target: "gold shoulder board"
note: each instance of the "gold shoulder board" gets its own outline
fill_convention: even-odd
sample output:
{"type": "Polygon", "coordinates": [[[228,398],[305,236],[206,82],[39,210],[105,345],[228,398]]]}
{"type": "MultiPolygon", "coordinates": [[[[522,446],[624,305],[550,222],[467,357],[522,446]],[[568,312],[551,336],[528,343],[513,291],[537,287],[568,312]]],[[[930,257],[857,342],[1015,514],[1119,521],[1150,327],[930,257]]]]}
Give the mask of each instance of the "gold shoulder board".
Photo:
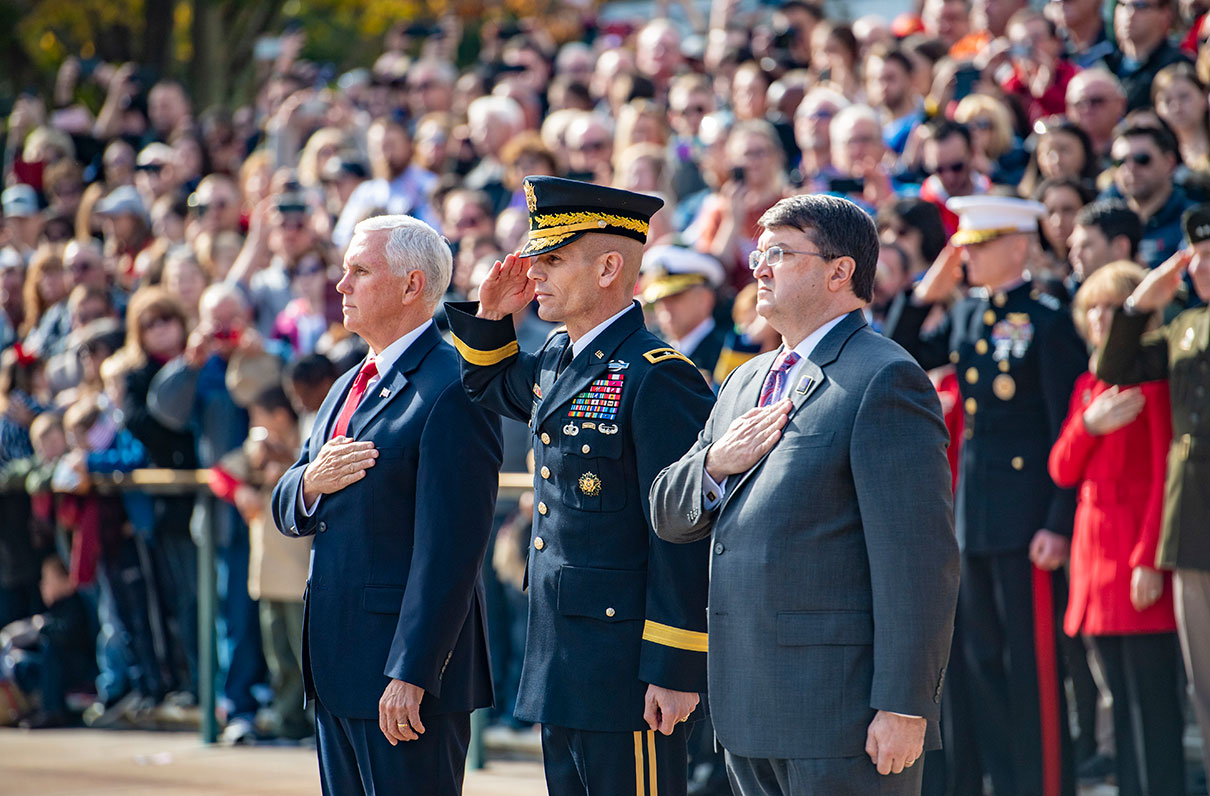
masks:
{"type": "Polygon", "coordinates": [[[674,359],[684,361],[692,365],[692,361],[675,349],[670,347],[652,349],[643,355],[646,360],[653,364],[674,359]]]}

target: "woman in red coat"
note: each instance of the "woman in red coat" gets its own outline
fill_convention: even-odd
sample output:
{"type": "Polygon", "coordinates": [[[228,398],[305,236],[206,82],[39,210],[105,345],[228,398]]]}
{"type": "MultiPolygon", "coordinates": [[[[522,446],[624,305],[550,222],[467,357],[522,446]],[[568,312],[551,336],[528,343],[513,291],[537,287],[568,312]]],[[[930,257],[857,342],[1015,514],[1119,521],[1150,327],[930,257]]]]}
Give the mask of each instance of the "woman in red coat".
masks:
{"type": "MultiPolygon", "coordinates": [[[[1051,476],[1059,487],[1077,487],[1079,495],[1071,551],[1070,591],[1064,629],[1070,635],[1084,634],[1092,638],[1101,658],[1112,695],[1120,794],[1179,796],[1185,792],[1182,740],[1183,725],[1177,681],[1178,651],[1170,575],[1155,568],[1164,492],[1165,460],[1171,436],[1171,412],[1167,382],[1151,382],[1119,391],[1086,372],[1075,383],[1069,414],[1048,461],[1051,476]]],[[[1145,271],[1134,263],[1117,262],[1095,271],[1077,292],[1073,305],[1076,326],[1093,349],[1103,342],[1112,315],[1144,277],[1145,271]]]]}

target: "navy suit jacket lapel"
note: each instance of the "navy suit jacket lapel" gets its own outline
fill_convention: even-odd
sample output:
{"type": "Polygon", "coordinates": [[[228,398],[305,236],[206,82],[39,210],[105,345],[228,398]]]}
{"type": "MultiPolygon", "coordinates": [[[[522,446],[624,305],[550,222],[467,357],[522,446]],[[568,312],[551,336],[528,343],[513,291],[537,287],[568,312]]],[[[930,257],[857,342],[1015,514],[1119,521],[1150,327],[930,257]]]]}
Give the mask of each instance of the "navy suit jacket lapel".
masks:
{"type": "Polygon", "coordinates": [[[367,392],[350,420],[347,436],[353,439],[360,439],[362,433],[381,411],[404,390],[408,382],[408,375],[418,368],[426,355],[441,341],[440,334],[433,323],[419,337],[410,344],[391,368],[367,392]]]}
{"type": "Polygon", "coordinates": [[[606,370],[612,354],[622,342],[643,325],[642,310],[634,303],[631,309],[604,330],[599,336],[594,339],[589,347],[574,358],[563,373],[556,379],[548,394],[543,397],[536,420],[535,429],[541,425],[552,413],[588,387],[593,380],[606,370]]]}

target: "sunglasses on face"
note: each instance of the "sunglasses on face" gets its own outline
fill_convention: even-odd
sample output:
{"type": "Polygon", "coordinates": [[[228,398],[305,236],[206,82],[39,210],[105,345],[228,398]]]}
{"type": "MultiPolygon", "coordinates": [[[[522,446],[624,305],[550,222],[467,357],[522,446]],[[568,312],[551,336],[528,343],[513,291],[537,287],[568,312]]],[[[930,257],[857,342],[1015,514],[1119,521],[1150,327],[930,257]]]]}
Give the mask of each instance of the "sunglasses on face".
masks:
{"type": "Polygon", "coordinates": [[[952,164],[938,164],[932,171],[933,174],[940,175],[947,173],[960,174],[964,172],[968,167],[966,163],[956,163],[952,164]]]}
{"type": "Polygon", "coordinates": [[[1133,153],[1126,158],[1113,158],[1111,162],[1115,168],[1120,167],[1129,162],[1139,166],[1146,166],[1150,165],[1153,159],[1152,154],[1145,152],[1133,153]]]}
{"type": "Polygon", "coordinates": [[[148,163],[144,164],[136,165],[136,170],[158,175],[164,169],[164,164],[158,163],[148,163]]]}

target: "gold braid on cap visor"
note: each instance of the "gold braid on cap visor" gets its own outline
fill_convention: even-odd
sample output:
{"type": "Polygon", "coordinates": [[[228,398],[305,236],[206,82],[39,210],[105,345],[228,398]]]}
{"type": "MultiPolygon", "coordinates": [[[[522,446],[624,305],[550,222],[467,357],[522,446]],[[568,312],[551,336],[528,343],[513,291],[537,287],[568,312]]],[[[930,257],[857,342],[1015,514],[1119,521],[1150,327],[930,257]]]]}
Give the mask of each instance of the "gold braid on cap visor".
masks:
{"type": "Polygon", "coordinates": [[[552,246],[562,242],[577,232],[594,231],[608,231],[612,228],[620,228],[630,230],[647,236],[650,223],[636,219],[612,214],[581,212],[568,212],[533,216],[529,240],[523,248],[522,253],[552,246]]]}

